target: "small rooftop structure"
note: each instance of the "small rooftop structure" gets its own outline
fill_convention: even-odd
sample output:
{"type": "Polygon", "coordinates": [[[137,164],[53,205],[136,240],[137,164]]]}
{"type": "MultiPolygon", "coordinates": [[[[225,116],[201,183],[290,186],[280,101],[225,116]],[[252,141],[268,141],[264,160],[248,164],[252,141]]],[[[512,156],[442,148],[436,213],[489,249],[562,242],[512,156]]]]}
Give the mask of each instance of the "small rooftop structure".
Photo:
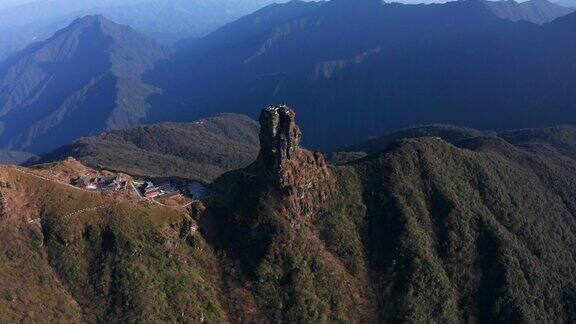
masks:
{"type": "Polygon", "coordinates": [[[281,109],[287,109],[290,107],[287,104],[283,103],[278,105],[272,105],[268,106],[263,110],[270,111],[277,111],[281,109]]]}
{"type": "Polygon", "coordinates": [[[159,196],[161,193],[160,188],[156,187],[151,181],[148,181],[141,185],[139,189],[144,197],[150,198],[154,198],[159,196]]]}
{"type": "Polygon", "coordinates": [[[86,176],[80,177],[74,181],[74,185],[78,187],[90,190],[113,191],[117,191],[125,188],[127,183],[125,179],[120,175],[114,175],[112,176],[98,176],[94,177],[86,176]]]}
{"type": "Polygon", "coordinates": [[[165,183],[161,185],[157,186],[151,181],[148,181],[143,184],[139,186],[138,190],[140,191],[141,195],[147,198],[167,198],[176,196],[181,194],[179,190],[170,183],[165,183]]]}

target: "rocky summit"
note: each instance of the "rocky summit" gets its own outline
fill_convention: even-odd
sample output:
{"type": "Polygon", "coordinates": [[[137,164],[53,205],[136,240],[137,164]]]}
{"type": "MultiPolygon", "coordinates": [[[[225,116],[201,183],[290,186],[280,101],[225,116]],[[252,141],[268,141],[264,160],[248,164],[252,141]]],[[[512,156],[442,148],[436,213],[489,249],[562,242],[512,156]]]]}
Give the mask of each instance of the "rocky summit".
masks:
{"type": "Polygon", "coordinates": [[[267,180],[275,184],[280,192],[285,198],[289,209],[300,217],[310,218],[316,205],[320,204],[329,198],[331,192],[334,188],[334,180],[325,162],[323,155],[317,152],[311,152],[300,148],[301,132],[295,121],[295,111],[287,106],[275,106],[264,109],[259,117],[261,126],[260,136],[261,148],[257,161],[249,168],[254,172],[262,175],[267,180]]]}

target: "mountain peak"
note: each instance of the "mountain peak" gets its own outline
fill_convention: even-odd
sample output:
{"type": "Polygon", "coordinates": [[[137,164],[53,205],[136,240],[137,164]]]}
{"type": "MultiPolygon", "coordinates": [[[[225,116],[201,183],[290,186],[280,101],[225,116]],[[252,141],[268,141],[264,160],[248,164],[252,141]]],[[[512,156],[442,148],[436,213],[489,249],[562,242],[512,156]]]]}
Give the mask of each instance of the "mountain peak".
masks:
{"type": "Polygon", "coordinates": [[[87,15],[79,18],[76,20],[83,21],[99,22],[107,20],[103,15],[97,14],[93,14],[95,15],[87,15]]]}
{"type": "Polygon", "coordinates": [[[80,17],[73,21],[70,25],[70,27],[77,27],[75,26],[84,27],[91,26],[93,25],[105,23],[113,23],[113,22],[107,19],[102,15],[85,15],[87,16],[80,17]]]}
{"type": "Polygon", "coordinates": [[[148,38],[138,31],[127,25],[118,24],[114,21],[109,19],[102,15],[96,14],[98,15],[87,15],[76,19],[66,28],[61,31],[68,31],[74,33],[80,31],[95,30],[99,33],[112,37],[116,40],[120,40],[128,37],[135,38],[148,38]]]}
{"type": "Polygon", "coordinates": [[[261,111],[260,120],[261,129],[260,134],[261,149],[259,158],[265,163],[271,165],[275,171],[279,171],[284,160],[288,160],[296,158],[296,153],[299,148],[301,137],[301,133],[299,128],[295,122],[295,111],[288,106],[282,105],[280,106],[271,106],[261,111]]]}
{"type": "Polygon", "coordinates": [[[326,164],[323,154],[316,152],[311,152],[300,147],[301,132],[295,120],[296,113],[293,109],[285,105],[266,107],[260,114],[260,153],[258,159],[252,166],[253,174],[259,174],[259,178],[280,192],[286,205],[286,210],[290,210],[294,214],[308,219],[318,209],[314,206],[326,200],[334,190],[334,179],[326,164]]]}

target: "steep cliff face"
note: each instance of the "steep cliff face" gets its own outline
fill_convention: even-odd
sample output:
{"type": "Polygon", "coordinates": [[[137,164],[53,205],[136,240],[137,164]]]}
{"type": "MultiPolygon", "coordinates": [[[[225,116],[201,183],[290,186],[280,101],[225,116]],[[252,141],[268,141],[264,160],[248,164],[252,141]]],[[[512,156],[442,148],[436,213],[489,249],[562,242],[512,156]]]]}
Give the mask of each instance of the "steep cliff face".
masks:
{"type": "Polygon", "coordinates": [[[295,121],[295,111],[286,106],[268,107],[262,111],[260,118],[261,128],[260,136],[261,148],[258,159],[250,168],[253,172],[273,186],[278,190],[285,204],[285,213],[294,218],[310,220],[322,205],[330,196],[334,188],[334,180],[325,162],[323,155],[317,152],[311,152],[300,148],[301,132],[295,121]]]}

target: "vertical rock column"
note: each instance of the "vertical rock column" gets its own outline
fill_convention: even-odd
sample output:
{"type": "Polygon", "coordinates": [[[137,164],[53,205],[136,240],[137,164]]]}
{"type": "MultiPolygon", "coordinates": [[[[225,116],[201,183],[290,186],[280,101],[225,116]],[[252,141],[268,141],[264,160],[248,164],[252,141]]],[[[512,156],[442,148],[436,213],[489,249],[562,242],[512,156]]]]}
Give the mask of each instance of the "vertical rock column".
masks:
{"type": "Polygon", "coordinates": [[[286,212],[293,216],[295,220],[304,221],[308,220],[314,216],[319,208],[331,195],[335,186],[335,182],[321,153],[313,153],[300,148],[301,132],[295,121],[295,111],[287,106],[273,106],[263,110],[260,116],[260,143],[261,147],[259,156],[255,165],[259,168],[258,173],[264,175],[281,194],[286,203],[286,212]]]}

